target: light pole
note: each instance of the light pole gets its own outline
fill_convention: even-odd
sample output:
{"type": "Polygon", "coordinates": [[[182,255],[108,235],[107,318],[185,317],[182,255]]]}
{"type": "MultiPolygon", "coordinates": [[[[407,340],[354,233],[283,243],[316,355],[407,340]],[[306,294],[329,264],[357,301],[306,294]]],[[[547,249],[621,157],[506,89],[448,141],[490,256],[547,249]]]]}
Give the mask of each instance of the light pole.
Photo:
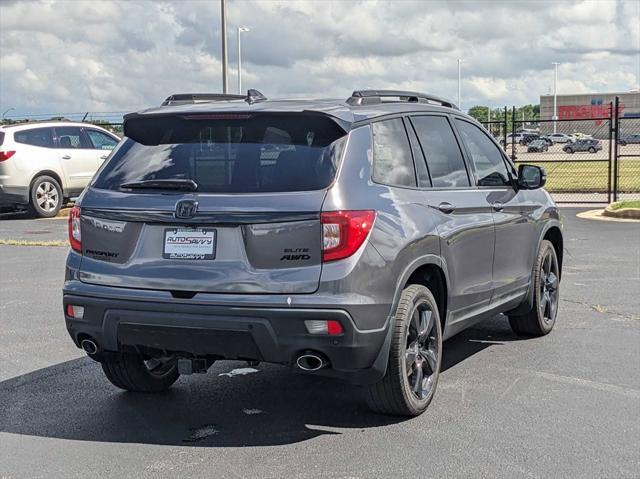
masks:
{"type": "Polygon", "coordinates": [[[9,111],[15,110],[15,107],[10,107],[12,108],[9,108],[3,112],[2,116],[2,120],[4,120],[6,115],[9,111]]]}
{"type": "Polygon", "coordinates": [[[242,70],[241,55],[241,32],[248,32],[250,29],[247,27],[239,26],[237,29],[237,43],[238,65],[238,93],[242,95],[242,73],[241,68],[242,70]]]}
{"type": "Polygon", "coordinates": [[[220,0],[221,10],[221,23],[222,51],[222,73],[223,93],[226,94],[228,93],[228,68],[227,45],[227,39],[226,16],[226,11],[225,6],[226,0],[220,0]]]}
{"type": "Polygon", "coordinates": [[[457,101],[459,110],[462,110],[461,99],[461,64],[463,60],[463,59],[459,58],[457,59],[458,69],[458,97],[457,101]]]}
{"type": "Polygon", "coordinates": [[[558,70],[558,66],[561,64],[557,62],[553,62],[555,70],[554,77],[554,93],[553,110],[553,114],[552,118],[553,122],[553,129],[554,135],[557,131],[556,122],[558,120],[557,109],[557,84],[558,70]]]}

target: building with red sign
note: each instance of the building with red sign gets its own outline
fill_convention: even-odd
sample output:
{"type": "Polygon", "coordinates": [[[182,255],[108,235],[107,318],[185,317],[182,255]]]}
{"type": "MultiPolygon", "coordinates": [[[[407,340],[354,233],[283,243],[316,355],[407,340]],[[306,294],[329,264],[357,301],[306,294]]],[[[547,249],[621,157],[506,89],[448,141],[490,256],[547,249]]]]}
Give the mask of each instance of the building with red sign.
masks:
{"type": "MultiPolygon", "coordinates": [[[[638,118],[640,123],[640,91],[609,93],[596,93],[561,95],[557,95],[557,120],[575,120],[566,122],[560,121],[556,122],[556,132],[570,134],[579,133],[590,135],[596,138],[607,138],[609,125],[607,120],[610,115],[611,104],[615,101],[615,97],[619,96],[619,116],[625,118],[638,118]]],[[[540,120],[554,120],[554,95],[541,95],[540,100],[540,120]]],[[[541,122],[540,127],[541,134],[548,134],[553,132],[553,123],[541,122]]]]}

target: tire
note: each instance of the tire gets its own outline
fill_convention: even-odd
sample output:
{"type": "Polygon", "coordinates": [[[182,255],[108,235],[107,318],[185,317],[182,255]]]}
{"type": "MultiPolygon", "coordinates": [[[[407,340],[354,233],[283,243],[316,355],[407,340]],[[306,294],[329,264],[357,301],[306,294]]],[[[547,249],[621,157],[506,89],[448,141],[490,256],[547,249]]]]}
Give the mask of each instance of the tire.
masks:
{"type": "Polygon", "coordinates": [[[160,392],[169,388],[179,377],[176,360],[172,360],[157,364],[151,362],[156,360],[150,360],[146,361],[142,355],[133,353],[115,353],[104,358],[103,362],[101,363],[103,371],[108,380],[118,388],[133,392],[154,393],[160,392]]]}
{"type": "Polygon", "coordinates": [[[573,154],[574,152],[575,151],[571,148],[567,148],[565,151],[570,154],[573,154]]]}
{"type": "Polygon", "coordinates": [[[596,149],[592,147],[591,147],[588,149],[589,153],[593,153],[592,154],[596,153],[596,149]]]}
{"type": "Polygon", "coordinates": [[[442,332],[437,304],[431,292],[423,285],[411,285],[403,290],[391,327],[393,328],[387,370],[382,380],[367,387],[366,396],[369,407],[375,412],[383,414],[401,416],[417,416],[424,412],[432,400],[436,390],[442,360],[442,332]]]}
{"type": "Polygon", "coordinates": [[[626,144],[626,141],[622,140],[620,142],[619,140],[619,145],[622,146],[626,146],[627,142],[626,144]]]}
{"type": "Polygon", "coordinates": [[[49,176],[43,175],[35,179],[31,185],[30,194],[29,211],[34,216],[42,218],[48,218],[55,217],[61,209],[63,202],[63,194],[62,189],[57,181],[53,178],[49,176]]]}
{"type": "Polygon", "coordinates": [[[509,322],[512,329],[516,334],[523,336],[543,336],[549,333],[555,325],[559,303],[560,283],[559,265],[556,252],[552,244],[548,240],[543,240],[535,262],[534,273],[534,301],[530,310],[520,315],[509,315],[509,322]]]}

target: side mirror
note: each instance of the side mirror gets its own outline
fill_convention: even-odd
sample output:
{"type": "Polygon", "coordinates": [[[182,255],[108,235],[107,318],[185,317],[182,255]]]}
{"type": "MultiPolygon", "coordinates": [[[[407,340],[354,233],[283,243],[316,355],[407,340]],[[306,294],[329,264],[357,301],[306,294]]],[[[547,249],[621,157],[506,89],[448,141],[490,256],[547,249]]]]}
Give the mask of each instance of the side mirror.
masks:
{"type": "Polygon", "coordinates": [[[546,182],[546,173],[543,167],[532,165],[523,164],[518,166],[518,189],[531,190],[542,188],[546,182]]]}

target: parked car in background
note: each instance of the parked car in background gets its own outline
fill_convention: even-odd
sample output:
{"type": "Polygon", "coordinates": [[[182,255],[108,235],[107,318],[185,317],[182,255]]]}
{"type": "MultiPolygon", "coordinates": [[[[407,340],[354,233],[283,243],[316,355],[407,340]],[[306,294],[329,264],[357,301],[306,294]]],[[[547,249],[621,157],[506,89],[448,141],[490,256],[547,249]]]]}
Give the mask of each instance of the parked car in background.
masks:
{"type": "MultiPolygon", "coordinates": [[[[514,133],[516,134],[511,133],[506,136],[506,142],[507,144],[511,144],[514,142],[520,144],[524,137],[524,134],[520,133],[514,133]]],[[[502,145],[506,144],[505,143],[504,139],[501,139],[499,143],[502,145]]]]}
{"type": "Polygon", "coordinates": [[[523,133],[521,139],[519,143],[524,146],[525,146],[532,142],[540,139],[540,135],[537,133],[523,133]]]}
{"type": "Polygon", "coordinates": [[[619,145],[624,146],[630,144],[640,144],[640,134],[630,134],[619,139],[618,142],[619,145]]]}
{"type": "Polygon", "coordinates": [[[527,152],[544,152],[548,151],[549,146],[547,142],[546,141],[541,139],[538,139],[533,141],[528,145],[527,152]]]}
{"type": "Polygon", "coordinates": [[[514,165],[481,124],[445,100],[427,94],[399,91],[355,91],[348,100],[269,100],[251,89],[246,98],[211,94],[210,102],[163,106],[124,116],[124,139],[76,203],[69,216],[70,252],[67,259],[63,298],[66,327],[74,343],[100,364],[107,379],[120,389],[155,394],[167,389],[183,374],[203,373],[218,360],[260,361],[292,366],[308,373],[337,378],[363,385],[372,410],[410,417],[424,412],[434,396],[442,363],[443,341],[485,318],[505,313],[514,332],[526,336],[542,336],[552,331],[558,310],[563,244],[559,211],[544,187],[545,169],[532,165],[514,165]],[[219,153],[211,145],[223,145],[219,153]]]}
{"type": "Polygon", "coordinates": [[[562,149],[567,153],[583,152],[587,151],[590,153],[595,153],[598,151],[602,150],[602,143],[600,140],[592,139],[582,139],[566,145],[562,149]]]}
{"type": "Polygon", "coordinates": [[[5,125],[0,127],[0,209],[11,210],[26,207],[37,217],[52,217],[57,214],[65,200],[78,196],[87,185],[99,167],[118,143],[120,139],[109,131],[91,124],[60,121],[51,121],[5,125]]]}
{"type": "Polygon", "coordinates": [[[555,133],[548,136],[553,143],[571,143],[576,140],[575,139],[575,138],[569,135],[561,133],[555,133]]]}
{"type": "Polygon", "coordinates": [[[549,135],[542,135],[541,134],[540,139],[546,142],[549,146],[553,144],[553,140],[551,139],[549,135]]]}
{"type": "Polygon", "coordinates": [[[593,139],[593,136],[589,134],[579,133],[581,132],[577,132],[572,135],[575,140],[582,140],[589,139],[593,139]]]}

